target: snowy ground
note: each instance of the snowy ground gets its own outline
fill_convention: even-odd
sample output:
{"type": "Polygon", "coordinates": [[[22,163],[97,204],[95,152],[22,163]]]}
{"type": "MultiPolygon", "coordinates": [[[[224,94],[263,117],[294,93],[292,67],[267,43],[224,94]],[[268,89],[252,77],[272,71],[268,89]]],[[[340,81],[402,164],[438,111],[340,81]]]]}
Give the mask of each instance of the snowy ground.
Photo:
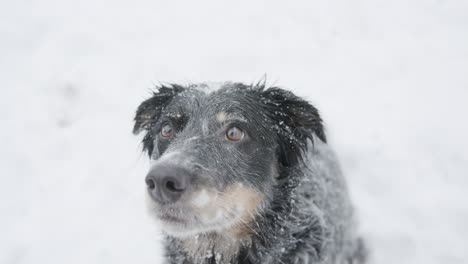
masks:
{"type": "Polygon", "coordinates": [[[252,82],[266,73],[271,83],[290,88],[319,106],[326,121],[330,139],[342,161],[361,222],[362,229],[373,252],[373,263],[397,264],[468,263],[468,129],[468,2],[463,0],[254,1],[232,1],[228,4],[217,1],[104,1],[18,0],[0,2],[0,112],[2,127],[0,134],[0,263],[161,263],[157,229],[146,215],[144,204],[144,177],[148,162],[139,150],[139,139],[131,135],[133,111],[157,81],[189,83],[193,82],[230,80],[252,82]]]}

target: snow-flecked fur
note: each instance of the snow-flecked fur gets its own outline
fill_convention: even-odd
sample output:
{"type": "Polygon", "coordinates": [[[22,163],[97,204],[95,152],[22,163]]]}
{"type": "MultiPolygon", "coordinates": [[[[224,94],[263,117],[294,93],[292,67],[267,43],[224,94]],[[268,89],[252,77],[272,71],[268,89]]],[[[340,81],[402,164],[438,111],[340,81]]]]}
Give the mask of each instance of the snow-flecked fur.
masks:
{"type": "MultiPolygon", "coordinates": [[[[159,88],[152,97],[141,104],[136,114],[134,131],[147,130],[142,144],[149,155],[157,162],[167,151],[173,153],[176,148],[183,148],[186,133],[195,136],[193,119],[202,118],[198,116],[185,117],[181,138],[162,146],[157,137],[158,123],[165,110],[172,104],[181,102],[173,99],[184,94],[192,100],[200,98],[208,98],[205,107],[212,108],[211,100],[216,101],[216,95],[224,97],[232,97],[234,102],[240,102],[244,111],[243,115],[250,122],[261,120],[256,131],[259,146],[276,151],[274,167],[277,175],[268,178],[271,173],[258,171],[256,179],[243,177],[241,169],[236,170],[228,181],[219,175],[218,181],[224,182],[218,191],[223,191],[226,186],[239,183],[253,187],[265,197],[256,209],[256,213],[248,223],[244,223],[248,228],[248,238],[236,243],[235,238],[227,236],[221,230],[211,230],[184,237],[167,234],[166,245],[168,263],[174,264],[255,263],[273,264],[277,263],[357,264],[365,262],[366,252],[362,241],[356,231],[356,225],[345,181],[342,175],[336,158],[326,141],[321,119],[316,108],[292,93],[279,88],[265,88],[264,84],[248,85],[233,83],[225,83],[219,91],[204,93],[201,84],[186,87],[175,85],[159,88]],[[192,241],[192,247],[188,248],[188,241],[192,241]]],[[[203,107],[203,101],[195,104],[185,103],[183,107],[203,107]]],[[[258,157],[260,163],[272,163],[270,159],[258,157]]],[[[196,163],[206,164],[202,156],[196,163]]],[[[221,161],[231,157],[216,157],[221,161]]],[[[223,147],[218,144],[214,148],[223,147]]],[[[248,171],[254,168],[244,168],[248,171]]]]}

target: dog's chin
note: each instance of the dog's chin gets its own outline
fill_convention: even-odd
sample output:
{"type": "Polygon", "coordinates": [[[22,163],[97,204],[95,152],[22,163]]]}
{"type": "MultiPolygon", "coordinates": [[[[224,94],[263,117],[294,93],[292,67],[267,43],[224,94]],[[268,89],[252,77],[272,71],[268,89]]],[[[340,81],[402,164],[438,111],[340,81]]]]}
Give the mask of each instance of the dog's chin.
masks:
{"type": "Polygon", "coordinates": [[[187,210],[183,215],[167,213],[167,210],[159,208],[159,210],[152,210],[151,214],[153,215],[161,229],[166,235],[181,238],[191,237],[196,235],[216,232],[221,233],[234,226],[243,223],[236,217],[228,217],[228,215],[221,215],[212,219],[208,219],[197,214],[192,214],[191,210],[187,210]]]}
{"type": "Polygon", "coordinates": [[[172,216],[158,214],[156,217],[163,232],[167,235],[180,238],[184,238],[199,235],[199,234],[214,233],[214,232],[221,233],[227,230],[231,227],[241,222],[234,219],[223,219],[223,220],[206,223],[200,220],[193,220],[198,218],[188,216],[186,219],[176,218],[172,216]]]}
{"type": "Polygon", "coordinates": [[[223,233],[234,227],[245,224],[246,220],[242,215],[252,215],[251,211],[248,211],[245,204],[236,202],[229,204],[224,203],[223,206],[212,205],[201,208],[185,203],[179,203],[168,205],[162,205],[148,199],[148,206],[149,212],[157,221],[163,232],[170,236],[182,238],[207,233],[223,233]]]}
{"type": "Polygon", "coordinates": [[[183,238],[194,236],[208,231],[208,230],[195,225],[193,223],[189,223],[183,222],[185,223],[170,221],[172,220],[164,220],[160,218],[159,220],[162,231],[167,235],[174,237],[183,238]]]}

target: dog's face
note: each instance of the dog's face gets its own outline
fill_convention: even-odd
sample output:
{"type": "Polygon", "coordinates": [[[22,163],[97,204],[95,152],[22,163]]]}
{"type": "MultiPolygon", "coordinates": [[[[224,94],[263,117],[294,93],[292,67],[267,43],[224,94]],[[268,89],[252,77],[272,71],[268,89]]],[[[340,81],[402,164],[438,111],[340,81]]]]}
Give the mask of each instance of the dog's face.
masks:
{"type": "Polygon", "coordinates": [[[293,166],[301,159],[302,152],[314,133],[325,142],[321,121],[316,109],[291,93],[277,88],[268,89],[228,83],[218,90],[211,92],[204,91],[203,86],[184,87],[175,85],[170,87],[161,87],[158,92],[139,106],[135,120],[134,133],[146,130],[143,143],[153,163],[146,178],[152,212],[162,222],[164,231],[172,236],[185,236],[204,232],[236,230],[235,232],[244,232],[246,226],[274,199],[272,189],[282,176],[281,172],[284,167],[293,166]]]}

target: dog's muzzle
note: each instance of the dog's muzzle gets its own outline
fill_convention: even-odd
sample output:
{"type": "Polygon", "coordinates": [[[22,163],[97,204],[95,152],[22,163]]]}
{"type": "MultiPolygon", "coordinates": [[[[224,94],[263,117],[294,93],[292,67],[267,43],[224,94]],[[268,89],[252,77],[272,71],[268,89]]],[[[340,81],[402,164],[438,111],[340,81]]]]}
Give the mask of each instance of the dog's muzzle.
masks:
{"type": "Polygon", "coordinates": [[[148,174],[145,179],[148,189],[150,195],[153,200],[159,203],[164,204],[169,204],[174,203],[181,198],[184,193],[190,188],[191,179],[193,178],[193,174],[185,168],[176,166],[160,165],[152,168],[148,174]]]}

